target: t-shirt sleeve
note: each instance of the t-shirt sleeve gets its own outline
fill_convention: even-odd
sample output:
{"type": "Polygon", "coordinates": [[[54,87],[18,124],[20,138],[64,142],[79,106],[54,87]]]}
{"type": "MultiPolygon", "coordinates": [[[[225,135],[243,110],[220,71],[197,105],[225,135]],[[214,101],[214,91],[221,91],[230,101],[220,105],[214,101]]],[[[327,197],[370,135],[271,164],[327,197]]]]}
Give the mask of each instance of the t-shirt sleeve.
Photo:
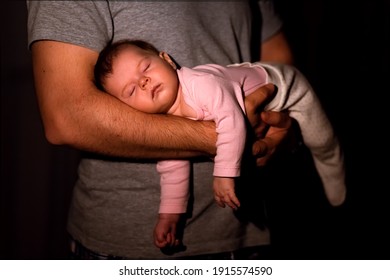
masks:
{"type": "Polygon", "coordinates": [[[112,35],[112,24],[109,6],[106,1],[37,1],[32,0],[27,2],[28,22],[28,49],[35,41],[42,40],[52,40],[70,43],[85,47],[98,51],[102,49],[110,39],[112,35]]]}

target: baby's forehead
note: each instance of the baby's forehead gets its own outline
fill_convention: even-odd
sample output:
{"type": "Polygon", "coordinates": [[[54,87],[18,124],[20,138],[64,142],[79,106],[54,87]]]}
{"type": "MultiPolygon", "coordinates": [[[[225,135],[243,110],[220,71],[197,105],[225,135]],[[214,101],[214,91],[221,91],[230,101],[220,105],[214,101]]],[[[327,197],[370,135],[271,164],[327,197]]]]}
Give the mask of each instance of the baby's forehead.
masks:
{"type": "Polygon", "coordinates": [[[131,53],[129,54],[140,55],[148,53],[143,49],[137,46],[133,45],[125,44],[127,45],[123,45],[119,50],[118,48],[117,55],[124,54],[126,54],[131,53]]]}
{"type": "Polygon", "coordinates": [[[137,46],[129,45],[125,45],[127,46],[123,46],[120,50],[119,48],[116,53],[113,57],[112,63],[116,65],[122,61],[122,62],[126,61],[127,62],[125,63],[138,61],[149,57],[155,56],[155,54],[149,51],[143,49],[137,46]]]}
{"type": "Polygon", "coordinates": [[[141,48],[141,47],[135,45],[127,44],[123,46],[121,50],[119,50],[119,53],[128,52],[129,52],[136,55],[147,56],[157,56],[159,55],[150,50],[141,48]]]}
{"type": "Polygon", "coordinates": [[[135,67],[139,67],[143,62],[148,61],[156,57],[159,58],[159,56],[153,52],[134,45],[125,45],[118,49],[117,50],[116,54],[113,55],[111,63],[114,72],[119,71],[124,71],[124,69],[135,67]]]}

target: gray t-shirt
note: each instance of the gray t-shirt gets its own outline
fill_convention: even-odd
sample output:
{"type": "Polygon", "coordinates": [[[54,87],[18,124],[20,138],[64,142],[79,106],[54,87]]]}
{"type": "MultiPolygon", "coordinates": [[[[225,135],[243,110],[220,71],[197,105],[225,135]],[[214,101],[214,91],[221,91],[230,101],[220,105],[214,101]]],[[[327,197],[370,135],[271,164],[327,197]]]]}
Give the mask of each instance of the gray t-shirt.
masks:
{"type": "MultiPolygon", "coordinates": [[[[99,52],[112,37],[114,41],[126,38],[141,39],[152,42],[158,49],[168,51],[180,65],[190,67],[206,63],[229,64],[252,60],[250,45],[253,30],[261,34],[253,34],[253,38],[267,38],[278,31],[281,26],[281,21],[270,12],[263,13],[263,17],[252,17],[250,5],[245,1],[201,1],[197,2],[181,1],[40,1],[29,1],[28,6],[28,40],[29,46],[36,40],[52,40],[66,42],[89,48],[99,52]],[[257,26],[263,26],[263,30],[257,29],[250,30],[252,19],[258,20],[257,26]]],[[[82,159],[78,170],[79,178],[75,186],[68,219],[68,230],[74,238],[93,251],[136,259],[162,259],[173,257],[162,254],[153,244],[153,229],[157,218],[160,193],[159,177],[155,162],[136,162],[112,159],[96,155],[86,156],[82,159]]],[[[249,218],[244,210],[235,214],[228,208],[219,208],[214,202],[212,188],[212,163],[207,161],[193,163],[193,193],[184,234],[184,243],[187,247],[186,251],[175,255],[175,257],[231,251],[243,247],[269,244],[269,234],[267,229],[263,227],[261,219],[263,210],[262,199],[260,194],[251,207],[249,218]],[[258,221],[252,222],[253,217],[258,221]]],[[[260,1],[262,9],[271,8],[270,1],[260,1]]],[[[258,188],[258,184],[251,186],[245,181],[245,190],[258,188]]]]}

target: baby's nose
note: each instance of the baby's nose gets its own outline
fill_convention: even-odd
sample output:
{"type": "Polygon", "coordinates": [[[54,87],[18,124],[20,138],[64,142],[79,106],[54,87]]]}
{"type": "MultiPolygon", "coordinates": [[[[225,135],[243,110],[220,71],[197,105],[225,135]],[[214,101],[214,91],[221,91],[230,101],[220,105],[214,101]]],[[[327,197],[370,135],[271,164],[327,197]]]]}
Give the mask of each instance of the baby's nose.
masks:
{"type": "Polygon", "coordinates": [[[150,82],[150,78],[145,76],[143,77],[139,80],[139,85],[141,89],[146,89],[148,86],[150,82]]]}

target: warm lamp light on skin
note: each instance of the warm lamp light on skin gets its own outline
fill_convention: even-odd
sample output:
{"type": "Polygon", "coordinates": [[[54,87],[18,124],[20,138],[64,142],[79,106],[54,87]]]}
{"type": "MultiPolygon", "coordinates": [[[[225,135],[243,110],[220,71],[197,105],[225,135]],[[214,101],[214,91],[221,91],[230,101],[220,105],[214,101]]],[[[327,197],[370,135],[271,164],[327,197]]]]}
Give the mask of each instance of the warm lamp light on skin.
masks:
{"type": "Polygon", "coordinates": [[[180,115],[180,99],[179,97],[181,89],[176,71],[176,66],[167,53],[161,52],[157,55],[133,46],[128,46],[114,58],[113,65],[113,73],[105,79],[104,84],[106,91],[135,109],[148,113],[166,113],[176,115],[180,115]]]}

